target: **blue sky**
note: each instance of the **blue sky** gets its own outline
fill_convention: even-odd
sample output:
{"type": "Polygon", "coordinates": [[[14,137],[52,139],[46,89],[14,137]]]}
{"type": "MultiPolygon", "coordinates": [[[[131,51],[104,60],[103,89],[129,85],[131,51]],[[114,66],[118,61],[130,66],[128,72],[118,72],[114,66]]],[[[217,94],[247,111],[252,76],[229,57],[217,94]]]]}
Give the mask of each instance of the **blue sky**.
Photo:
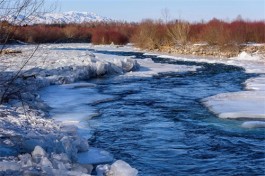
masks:
{"type": "MultiPolygon", "coordinates": [[[[159,19],[163,18],[162,12],[165,8],[169,10],[171,19],[182,17],[180,18],[191,21],[195,21],[208,20],[214,17],[226,20],[230,20],[234,19],[240,14],[244,19],[257,20],[265,20],[265,0],[58,0],[58,6],[56,11],[64,12],[67,11],[85,11],[97,13],[99,15],[111,18],[116,20],[135,21],[140,21],[147,18],[155,19],[159,19]]],[[[50,2],[54,2],[54,0],[47,0],[50,2]]]]}

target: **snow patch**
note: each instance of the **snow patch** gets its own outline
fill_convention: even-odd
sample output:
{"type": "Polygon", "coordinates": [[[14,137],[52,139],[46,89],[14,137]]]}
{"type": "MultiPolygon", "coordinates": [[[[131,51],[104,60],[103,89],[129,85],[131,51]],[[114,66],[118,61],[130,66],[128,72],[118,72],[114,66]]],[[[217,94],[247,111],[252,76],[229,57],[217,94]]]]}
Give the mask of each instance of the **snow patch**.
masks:
{"type": "Polygon", "coordinates": [[[21,15],[17,16],[13,15],[6,16],[0,18],[6,20],[15,24],[23,25],[28,24],[26,25],[41,24],[64,24],[75,23],[94,22],[105,22],[112,21],[111,19],[97,15],[97,14],[90,12],[83,12],[69,11],[71,12],[55,13],[50,13],[38,14],[29,16],[21,15]]]}

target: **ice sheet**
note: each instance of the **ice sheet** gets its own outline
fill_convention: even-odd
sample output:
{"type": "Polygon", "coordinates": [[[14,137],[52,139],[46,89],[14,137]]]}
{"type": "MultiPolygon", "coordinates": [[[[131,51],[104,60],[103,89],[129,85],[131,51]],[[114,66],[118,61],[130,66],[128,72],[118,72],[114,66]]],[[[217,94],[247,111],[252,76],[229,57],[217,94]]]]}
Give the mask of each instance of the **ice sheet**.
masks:
{"type": "Polygon", "coordinates": [[[261,119],[265,120],[265,92],[263,91],[241,91],[243,92],[226,93],[220,94],[204,99],[203,102],[211,111],[215,113],[221,118],[229,118],[238,119],[236,118],[245,119],[261,119]]]}
{"type": "Polygon", "coordinates": [[[114,98],[112,96],[100,94],[97,90],[95,84],[84,83],[80,82],[81,83],[77,83],[62,85],[49,86],[49,87],[43,89],[40,93],[42,99],[52,108],[51,112],[52,116],[55,120],[61,121],[64,123],[73,123],[78,125],[80,121],[89,119],[90,118],[97,113],[97,110],[89,105],[94,102],[106,99],[114,98]]]}

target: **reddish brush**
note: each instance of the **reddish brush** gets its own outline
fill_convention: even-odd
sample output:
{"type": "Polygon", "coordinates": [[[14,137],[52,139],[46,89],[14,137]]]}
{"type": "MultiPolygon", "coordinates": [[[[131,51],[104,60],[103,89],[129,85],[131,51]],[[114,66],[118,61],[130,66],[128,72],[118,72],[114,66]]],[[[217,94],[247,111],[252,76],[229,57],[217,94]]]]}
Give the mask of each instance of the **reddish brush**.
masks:
{"type": "MultiPolygon", "coordinates": [[[[213,19],[206,23],[190,23],[180,20],[172,21],[166,24],[161,21],[147,20],[140,23],[112,22],[98,22],[78,24],[60,24],[44,25],[22,26],[15,26],[5,22],[0,22],[0,36],[4,39],[13,39],[31,43],[41,43],[64,42],[91,42],[95,44],[125,44],[129,42],[133,42],[139,47],[151,49],[158,49],[164,46],[170,46],[178,44],[185,45],[186,43],[205,42],[211,45],[223,45],[240,44],[250,42],[265,43],[265,21],[246,21],[239,19],[231,22],[227,22],[217,19],[213,19]]],[[[4,42],[1,38],[0,42],[4,42]]]]}

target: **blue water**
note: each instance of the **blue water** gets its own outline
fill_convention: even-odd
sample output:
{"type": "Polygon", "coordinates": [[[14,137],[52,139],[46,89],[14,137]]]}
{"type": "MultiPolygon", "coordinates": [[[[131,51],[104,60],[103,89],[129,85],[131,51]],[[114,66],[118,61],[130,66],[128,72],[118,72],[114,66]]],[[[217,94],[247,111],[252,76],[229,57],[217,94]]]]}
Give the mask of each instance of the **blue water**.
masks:
{"type": "Polygon", "coordinates": [[[240,127],[242,122],[233,120],[223,120],[218,118],[202,105],[201,99],[213,95],[224,92],[238,91],[244,89],[242,84],[246,79],[255,75],[246,74],[242,68],[220,64],[213,64],[189,62],[184,62],[160,58],[153,56],[146,56],[141,53],[124,52],[93,51],[105,54],[121,55],[130,56],[134,55],[138,58],[151,58],[157,62],[173,64],[196,65],[202,67],[197,72],[179,73],[165,73],[149,78],[107,77],[88,81],[97,85],[97,91],[102,94],[116,97],[107,101],[101,101],[89,105],[98,110],[98,115],[86,122],[93,136],[90,140],[90,145],[95,147],[102,148],[112,153],[116,159],[121,159],[127,162],[132,166],[138,169],[141,176],[210,175],[265,175],[265,131],[261,129],[244,129],[240,127]]]}

